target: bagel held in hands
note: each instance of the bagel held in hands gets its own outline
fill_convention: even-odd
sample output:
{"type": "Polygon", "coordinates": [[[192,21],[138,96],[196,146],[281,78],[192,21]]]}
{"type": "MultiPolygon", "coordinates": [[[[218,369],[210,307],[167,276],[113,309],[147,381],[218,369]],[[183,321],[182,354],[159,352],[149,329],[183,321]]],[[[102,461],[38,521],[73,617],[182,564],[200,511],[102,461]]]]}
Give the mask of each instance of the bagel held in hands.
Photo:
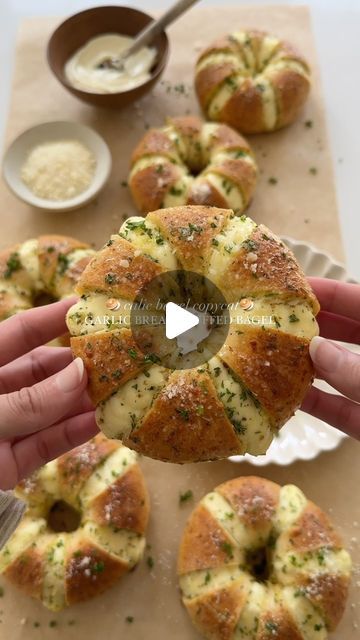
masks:
{"type": "Polygon", "coordinates": [[[318,331],[315,318],[319,305],[292,253],[268,229],[243,216],[237,218],[231,210],[197,206],[187,206],[154,211],[145,218],[130,218],[90,263],[79,280],[76,290],[83,298],[68,311],[67,323],[72,336],[71,345],[75,355],[83,358],[89,378],[89,394],[97,407],[97,423],[107,436],[121,439],[125,445],[153,458],[180,463],[220,458],[239,453],[265,454],[275,434],[299,406],[313,379],[313,371],[308,348],[310,340],[318,331]],[[192,369],[172,371],[141,353],[129,328],[122,323],[124,305],[133,300],[144,284],[159,274],[174,269],[192,270],[209,278],[223,292],[228,303],[239,301],[245,296],[253,299],[252,313],[258,317],[273,316],[273,324],[231,324],[225,345],[204,366],[192,369]],[[118,300],[118,310],[111,311],[115,320],[108,324],[94,321],[109,314],[109,299],[118,300]]]}
{"type": "Polygon", "coordinates": [[[310,69],[308,64],[292,45],[262,31],[250,30],[248,31],[237,31],[218,40],[203,51],[197,62],[195,74],[195,87],[202,109],[208,119],[225,123],[246,134],[250,134],[274,131],[292,123],[297,117],[307,98],[310,88],[310,69]]]}

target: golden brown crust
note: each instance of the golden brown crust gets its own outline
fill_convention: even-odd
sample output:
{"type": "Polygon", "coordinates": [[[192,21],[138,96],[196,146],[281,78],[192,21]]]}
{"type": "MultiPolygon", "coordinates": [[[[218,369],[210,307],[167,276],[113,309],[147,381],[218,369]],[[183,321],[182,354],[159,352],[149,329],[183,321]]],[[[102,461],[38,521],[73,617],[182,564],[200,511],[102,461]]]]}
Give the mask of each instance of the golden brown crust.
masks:
{"type": "MultiPolygon", "coordinates": [[[[89,245],[79,241],[71,237],[57,235],[46,235],[38,237],[38,254],[40,270],[40,276],[48,290],[52,291],[54,287],[54,278],[58,272],[59,264],[62,256],[66,256],[75,250],[80,249],[88,249],[89,245]]],[[[64,274],[66,270],[66,262],[63,270],[64,274]]]]}
{"type": "Polygon", "coordinates": [[[342,540],[334,528],[326,514],[317,506],[309,501],[305,509],[296,523],[288,532],[289,538],[289,546],[293,550],[299,552],[304,552],[315,551],[325,547],[338,549],[342,548],[342,540]]]}
{"type": "Polygon", "coordinates": [[[179,549],[178,562],[178,575],[184,575],[193,571],[217,568],[235,560],[229,556],[233,546],[233,541],[210,513],[206,507],[200,503],[192,513],[186,525],[179,549]]]}
{"type": "Polygon", "coordinates": [[[224,122],[241,131],[249,134],[253,134],[261,132],[265,130],[262,91],[251,79],[245,78],[240,87],[234,90],[229,99],[215,118],[219,121],[224,122]]]}
{"type": "Polygon", "coordinates": [[[125,474],[121,476],[105,491],[92,501],[90,505],[90,518],[100,525],[110,525],[116,528],[129,530],[144,535],[147,526],[149,515],[149,498],[142,474],[138,465],[133,465],[125,474]]]}
{"type": "Polygon", "coordinates": [[[210,377],[205,373],[200,373],[196,370],[190,370],[174,372],[168,380],[165,388],[157,397],[139,427],[125,440],[124,444],[151,457],[165,461],[170,461],[178,463],[223,458],[239,452],[241,444],[230,421],[227,417],[223,405],[219,399],[210,377]]]}
{"type": "Polygon", "coordinates": [[[339,575],[328,573],[320,573],[300,579],[300,583],[304,590],[304,594],[312,603],[316,609],[320,610],[322,617],[325,619],[327,628],[331,631],[335,630],[339,623],[344,613],[348,596],[349,588],[349,578],[339,575]]]}
{"type": "Polygon", "coordinates": [[[246,139],[233,129],[223,124],[219,124],[216,129],[216,130],[212,135],[211,145],[213,149],[220,148],[224,150],[242,150],[248,154],[252,156],[253,152],[249,144],[246,139]]]}
{"type": "Polygon", "coordinates": [[[85,539],[80,541],[76,548],[72,547],[69,551],[65,562],[66,566],[65,577],[66,601],[70,605],[89,599],[103,592],[115,584],[120,577],[126,573],[129,569],[128,565],[122,562],[120,558],[115,558],[91,542],[85,539]]]}
{"type": "Polygon", "coordinates": [[[234,582],[226,588],[215,591],[202,596],[201,598],[195,599],[187,604],[187,609],[194,624],[207,638],[218,638],[222,640],[232,640],[236,625],[245,603],[247,595],[247,587],[242,583],[234,582]]]}
{"type": "Polygon", "coordinates": [[[227,203],[223,195],[219,192],[217,188],[213,185],[204,177],[201,182],[197,181],[192,184],[187,196],[187,205],[209,206],[221,208],[227,208],[227,203]]]}
{"type": "Polygon", "coordinates": [[[128,380],[134,377],[144,369],[146,365],[143,354],[141,354],[134,340],[130,329],[124,328],[109,332],[95,333],[71,338],[71,346],[74,356],[83,358],[89,381],[88,390],[91,400],[96,404],[107,398],[128,380]]]}
{"type": "Polygon", "coordinates": [[[286,334],[271,328],[261,331],[255,326],[241,325],[241,334],[239,329],[231,328],[227,342],[220,351],[221,357],[243,382],[263,407],[270,417],[274,428],[280,428],[293,414],[300,405],[314,377],[314,371],[309,352],[309,340],[286,334]]]}
{"type": "Polygon", "coordinates": [[[97,467],[114,451],[119,448],[119,443],[108,439],[103,434],[99,434],[88,442],[70,451],[59,458],[57,462],[58,471],[59,487],[62,494],[70,496],[78,493],[82,487],[97,467]]]}
{"type": "Polygon", "coordinates": [[[262,530],[269,531],[272,525],[272,519],[278,505],[280,486],[268,480],[254,476],[248,476],[241,478],[236,478],[219,485],[216,489],[230,504],[247,528],[248,527],[254,530],[262,530]]]}
{"type": "Polygon", "coordinates": [[[206,206],[191,207],[187,206],[180,206],[151,212],[148,217],[158,225],[172,246],[176,251],[178,259],[181,263],[182,268],[192,271],[203,272],[210,253],[212,240],[221,230],[232,213],[230,209],[218,209],[206,206]],[[191,236],[191,242],[187,239],[191,236]]]}
{"type": "Polygon", "coordinates": [[[131,164],[133,165],[140,159],[145,156],[152,155],[162,155],[166,157],[170,160],[174,157],[174,144],[170,138],[164,132],[159,129],[150,129],[145,135],[134,149],[131,160],[131,164]]]}
{"type": "Polygon", "coordinates": [[[255,30],[246,30],[247,49],[252,53],[254,64],[249,68],[246,62],[245,46],[231,34],[216,41],[205,49],[198,58],[195,75],[195,87],[202,109],[208,117],[211,110],[211,101],[227,82],[232,90],[227,100],[219,111],[213,114],[213,119],[227,124],[245,133],[259,133],[280,128],[289,124],[295,120],[306,100],[310,89],[310,68],[303,56],[288,42],[279,40],[266,61],[259,58],[262,43],[268,33],[255,30]],[[262,82],[264,77],[271,82],[275,95],[276,117],[272,124],[265,121],[265,101],[269,98],[263,96],[262,82]],[[204,66],[205,60],[212,55],[222,53],[233,55],[221,61],[216,59],[204,66]],[[280,62],[288,62],[290,66],[284,67],[276,65],[280,62]],[[300,65],[301,69],[291,68],[291,62],[300,65]],[[234,56],[238,58],[238,65],[234,60],[234,56]]]}
{"type": "Polygon", "coordinates": [[[304,76],[291,69],[284,69],[271,73],[269,72],[268,77],[271,81],[275,92],[278,111],[278,127],[283,127],[293,122],[297,117],[307,98],[310,88],[310,81],[304,76]]]}
{"type": "Polygon", "coordinates": [[[90,292],[101,292],[113,297],[122,297],[128,300],[133,300],[143,287],[164,270],[159,265],[142,254],[137,255],[136,248],[120,236],[112,236],[111,241],[100,251],[92,259],[80,277],[75,290],[81,295],[90,292]]]}
{"type": "Polygon", "coordinates": [[[228,160],[224,160],[222,164],[216,167],[209,169],[210,172],[220,175],[223,178],[228,179],[238,187],[243,197],[244,202],[246,207],[248,205],[254,191],[257,176],[256,166],[246,162],[239,163],[239,160],[229,159],[228,160]]]}
{"type": "Polygon", "coordinates": [[[256,640],[304,640],[304,638],[298,627],[288,611],[278,606],[274,611],[270,611],[266,612],[260,617],[258,634],[256,640]]]}
{"type": "Polygon", "coordinates": [[[313,309],[315,316],[318,312],[320,307],[318,302],[292,252],[264,225],[259,225],[255,229],[249,239],[244,242],[222,277],[222,285],[225,291],[235,290],[238,285],[240,298],[245,295],[269,293],[273,295],[279,294],[282,298],[287,297],[304,299],[313,309]]]}
{"type": "MultiPolygon", "coordinates": [[[[220,63],[205,67],[198,71],[195,78],[195,88],[201,105],[206,115],[207,115],[207,109],[219,86],[229,77],[236,72],[236,68],[234,64],[230,62],[220,63]]],[[[229,125],[231,120],[226,120],[229,125]]],[[[238,121],[236,117],[236,122],[238,121]]]]}
{"type": "Polygon", "coordinates": [[[143,213],[147,213],[152,210],[160,208],[167,192],[177,181],[182,176],[178,166],[165,160],[161,165],[151,165],[135,172],[130,179],[129,183],[137,208],[143,213]],[[159,166],[162,166],[160,171],[159,166]]]}
{"type": "Polygon", "coordinates": [[[33,597],[40,598],[42,593],[42,588],[44,576],[44,560],[43,555],[37,548],[29,548],[18,556],[7,568],[4,573],[7,579],[13,584],[18,587],[28,595],[33,597]]]}
{"type": "Polygon", "coordinates": [[[192,115],[186,115],[188,116],[169,117],[167,120],[168,123],[174,126],[179,133],[186,139],[191,141],[195,136],[196,138],[200,135],[203,123],[199,117],[192,115]]]}

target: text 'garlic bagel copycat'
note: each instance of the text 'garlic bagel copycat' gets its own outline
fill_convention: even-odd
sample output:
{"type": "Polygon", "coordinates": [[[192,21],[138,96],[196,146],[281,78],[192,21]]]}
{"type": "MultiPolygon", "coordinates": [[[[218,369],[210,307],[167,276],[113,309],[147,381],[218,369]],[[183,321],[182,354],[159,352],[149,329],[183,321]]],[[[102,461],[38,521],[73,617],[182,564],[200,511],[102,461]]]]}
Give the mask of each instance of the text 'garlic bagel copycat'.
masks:
{"type": "Polygon", "coordinates": [[[89,264],[76,285],[81,300],[69,310],[67,320],[74,355],[83,358],[89,377],[89,393],[97,407],[97,422],[107,436],[121,439],[124,444],[150,457],[179,463],[220,458],[246,452],[256,455],[265,453],[276,433],[300,405],[313,379],[313,369],[308,350],[310,339],[319,332],[315,318],[319,305],[293,255],[285,245],[265,227],[244,216],[237,217],[232,210],[198,206],[185,206],[151,212],[146,218],[130,218],[89,264]],[[226,341],[202,366],[176,370],[163,366],[161,350],[144,354],[134,336],[134,326],[128,326],[126,309],[149,282],[176,270],[186,275],[190,271],[200,274],[222,291],[228,305],[230,321],[226,341]]]}
{"type": "Polygon", "coordinates": [[[336,628],[345,610],[351,573],[351,559],[328,518],[320,508],[306,498],[300,489],[293,485],[281,486],[259,477],[242,477],[225,482],[204,497],[193,511],[186,525],[178,556],[178,571],[183,601],[196,628],[207,638],[215,640],[326,640],[328,633],[336,628]]]}

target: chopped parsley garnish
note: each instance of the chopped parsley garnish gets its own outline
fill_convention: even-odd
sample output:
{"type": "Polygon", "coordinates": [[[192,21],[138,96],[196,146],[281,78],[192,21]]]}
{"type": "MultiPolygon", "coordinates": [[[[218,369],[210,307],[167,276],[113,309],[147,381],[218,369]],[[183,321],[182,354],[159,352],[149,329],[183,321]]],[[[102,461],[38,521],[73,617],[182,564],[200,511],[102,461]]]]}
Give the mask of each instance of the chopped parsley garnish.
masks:
{"type": "Polygon", "coordinates": [[[179,499],[179,504],[182,504],[192,499],[193,499],[193,491],[190,489],[181,494],[180,492],[179,499]]]}
{"type": "Polygon", "coordinates": [[[15,272],[21,269],[22,267],[21,260],[20,262],[19,254],[15,252],[11,254],[7,261],[6,265],[6,269],[4,275],[4,279],[9,279],[12,275],[15,272]]]}
{"type": "Polygon", "coordinates": [[[233,548],[231,544],[227,541],[222,541],[220,545],[221,550],[227,555],[229,559],[233,559],[233,548]]]}
{"type": "Polygon", "coordinates": [[[316,175],[318,173],[318,169],[315,167],[310,167],[309,169],[309,173],[312,175],[316,175]]]}
{"type": "Polygon", "coordinates": [[[136,359],[138,355],[137,350],[133,348],[129,348],[128,350],[128,354],[132,359],[136,359]]]}
{"type": "Polygon", "coordinates": [[[116,275],[111,273],[107,273],[105,276],[105,282],[108,284],[115,284],[117,283],[117,279],[116,275]]]}
{"type": "Polygon", "coordinates": [[[176,408],[176,412],[186,421],[188,421],[190,415],[188,410],[181,407],[180,408],[176,408]]]}
{"type": "Polygon", "coordinates": [[[177,196],[181,196],[183,194],[184,190],[184,188],[183,187],[179,188],[181,187],[178,188],[173,185],[170,189],[169,192],[171,195],[177,196]]]}
{"type": "Polygon", "coordinates": [[[268,182],[268,183],[272,185],[276,185],[278,183],[278,179],[275,177],[269,177],[268,182]]]}
{"type": "Polygon", "coordinates": [[[132,616],[127,616],[125,619],[128,624],[130,624],[134,622],[134,617],[132,616]]]}
{"type": "Polygon", "coordinates": [[[105,565],[103,561],[98,561],[93,565],[92,570],[93,573],[100,573],[104,571],[105,567],[105,565]]]}
{"type": "Polygon", "coordinates": [[[154,560],[152,556],[148,556],[147,559],[147,567],[148,565],[149,569],[152,569],[154,566],[154,560]]]}
{"type": "Polygon", "coordinates": [[[61,252],[58,257],[59,273],[60,275],[64,274],[69,265],[69,261],[68,257],[64,254],[61,254],[61,252]]]}
{"type": "Polygon", "coordinates": [[[297,314],[293,313],[289,315],[289,321],[290,323],[294,323],[299,321],[299,318],[295,315],[297,314]]]}
{"type": "Polygon", "coordinates": [[[154,363],[152,364],[160,363],[161,361],[161,359],[154,353],[149,353],[151,354],[146,354],[144,357],[144,363],[154,363]]]}
{"type": "Polygon", "coordinates": [[[257,242],[251,239],[247,239],[242,242],[242,247],[244,247],[248,252],[257,250],[258,246],[257,242]]]}

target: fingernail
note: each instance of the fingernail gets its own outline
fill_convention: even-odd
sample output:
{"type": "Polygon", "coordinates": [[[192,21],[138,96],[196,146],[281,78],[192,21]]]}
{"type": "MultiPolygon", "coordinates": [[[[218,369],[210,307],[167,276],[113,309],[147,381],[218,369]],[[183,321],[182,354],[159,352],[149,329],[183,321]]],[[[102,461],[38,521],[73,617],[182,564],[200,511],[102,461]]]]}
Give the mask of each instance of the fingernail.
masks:
{"type": "Polygon", "coordinates": [[[334,343],[319,336],[315,336],[310,343],[310,355],[315,365],[319,368],[326,372],[336,372],[342,361],[342,350],[334,343]]]}
{"type": "Polygon", "coordinates": [[[58,387],[61,392],[66,393],[70,392],[76,389],[80,384],[83,378],[84,372],[84,364],[82,359],[78,357],[71,364],[58,374],[56,379],[56,383],[58,387]]]}

